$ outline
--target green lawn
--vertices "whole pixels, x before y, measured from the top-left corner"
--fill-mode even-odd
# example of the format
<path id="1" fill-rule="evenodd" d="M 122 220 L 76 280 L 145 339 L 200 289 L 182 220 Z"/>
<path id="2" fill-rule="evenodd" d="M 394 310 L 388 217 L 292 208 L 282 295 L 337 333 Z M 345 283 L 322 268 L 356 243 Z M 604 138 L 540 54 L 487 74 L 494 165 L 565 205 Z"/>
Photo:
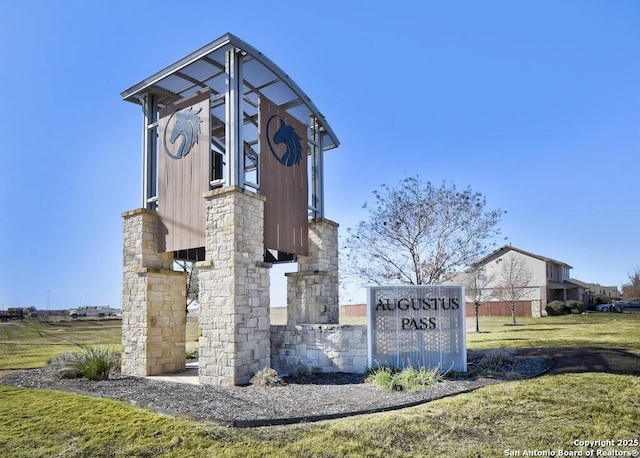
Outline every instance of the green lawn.
<path id="1" fill-rule="evenodd" d="M 121 320 L 82 320 L 53 323 L 46 323 L 35 320 L 31 321 L 0 323 L 0 370 L 35 368 L 45 366 L 48 360 L 65 352 L 76 351 L 83 345 L 100 345 L 107 346 L 117 349 L 121 349 Z"/>
<path id="2" fill-rule="evenodd" d="M 545 348 L 568 347 L 587 347 L 594 346 L 610 348 L 620 347 L 640 355 L 640 339 L 638 335 L 640 323 L 640 314 L 636 313 L 630 314 L 588 313 L 584 314 L 537 318 L 517 318 L 517 326 L 509 326 L 510 317 L 496 318 L 480 318 L 480 333 L 468 332 L 467 337 L 468 348 L 476 349 L 499 348 Z"/>
<path id="3" fill-rule="evenodd" d="M 237 430 L 171 417 L 108 400 L 46 390 L 29 390 L 0 385 L 0 456 L 15 457 L 132 457 L 208 457 L 227 456 L 250 457 L 266 456 L 301 457 L 320 456 L 440 457 L 444 456 L 483 457 L 523 455 L 524 451 L 571 450 L 587 452 L 588 446 L 574 445 L 574 441 L 617 440 L 637 440 L 640 436 L 640 377 L 606 372 L 591 372 L 544 376 L 536 379 L 503 383 L 409 409 L 304 425 Z M 468 333 L 469 348 L 574 349 L 585 346 L 624 350 L 631 355 L 640 355 L 639 333 L 640 314 L 630 315 L 587 314 L 574 316 L 519 319 L 521 326 L 505 326 L 509 319 L 484 319 L 481 323 L 482 334 Z M 20 336 L 15 327 L 12 336 L 0 334 L 0 356 L 5 360 L 8 340 L 24 344 L 53 339 L 51 329 L 24 330 L 26 336 Z M 119 333 L 95 326 L 97 344 L 112 344 L 119 339 Z M 630 452 L 640 447 L 615 445 L 589 447 L 597 451 L 614 450 Z M 91 333 L 88 324 L 66 333 L 67 340 L 76 333 L 81 337 Z M 11 359 L 22 350 L 15 347 Z"/>

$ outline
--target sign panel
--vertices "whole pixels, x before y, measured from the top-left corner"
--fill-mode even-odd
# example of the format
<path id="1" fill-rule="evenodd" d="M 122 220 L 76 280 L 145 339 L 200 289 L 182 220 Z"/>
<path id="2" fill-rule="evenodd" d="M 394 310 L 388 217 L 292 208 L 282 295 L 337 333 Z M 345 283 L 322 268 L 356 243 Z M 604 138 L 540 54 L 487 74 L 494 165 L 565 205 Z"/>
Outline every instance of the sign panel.
<path id="1" fill-rule="evenodd" d="M 183 250 L 205 246 L 205 231 L 206 207 L 202 194 L 209 190 L 210 174 L 210 102 L 209 91 L 205 91 L 194 96 L 161 109 L 158 127 L 158 211 L 161 223 L 159 229 L 159 252 L 165 252 Z"/>
<path id="2" fill-rule="evenodd" d="M 266 197 L 264 211 L 264 240 L 265 248 L 291 254 L 308 255 L 308 188 L 307 165 L 307 127 L 262 95 L 260 99 L 259 118 L 260 140 L 260 194 Z"/>
<path id="3" fill-rule="evenodd" d="M 464 287 L 460 286 L 391 286 L 369 287 L 367 310 L 369 367 L 388 366 L 400 369 L 410 366 L 417 368 L 437 368 L 441 371 L 455 370 L 461 372 L 467 372 L 467 364 Z"/>

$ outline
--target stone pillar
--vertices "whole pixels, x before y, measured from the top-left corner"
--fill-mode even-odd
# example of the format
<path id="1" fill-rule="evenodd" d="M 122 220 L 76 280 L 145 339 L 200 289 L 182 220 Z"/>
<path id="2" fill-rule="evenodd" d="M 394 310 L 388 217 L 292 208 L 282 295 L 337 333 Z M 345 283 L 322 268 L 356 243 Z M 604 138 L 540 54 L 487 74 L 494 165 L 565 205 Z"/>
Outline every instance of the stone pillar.
<path id="1" fill-rule="evenodd" d="M 269 271 L 270 264 L 264 263 L 263 232 L 264 197 L 237 187 L 226 187 L 205 193 L 204 197 L 207 202 L 205 261 L 198 263 L 199 277 L 200 326 L 202 330 L 199 357 L 199 380 L 201 384 L 228 386 L 248 383 L 255 372 L 270 366 Z"/>
<path id="2" fill-rule="evenodd" d="M 159 219 L 157 213 L 146 209 L 138 209 L 121 214 L 124 221 L 122 332 L 122 342 L 124 349 L 121 368 L 123 374 L 138 376 L 156 375 L 185 369 L 186 337 L 186 312 L 185 307 L 186 285 L 185 273 L 171 270 L 173 259 L 173 253 L 157 253 L 157 231 Z"/>
<path id="3" fill-rule="evenodd" d="M 309 256 L 298 256 L 298 272 L 287 273 L 287 325 L 308 324 L 339 324 L 339 292 L 338 269 L 338 224 L 327 219 L 309 220 Z"/>

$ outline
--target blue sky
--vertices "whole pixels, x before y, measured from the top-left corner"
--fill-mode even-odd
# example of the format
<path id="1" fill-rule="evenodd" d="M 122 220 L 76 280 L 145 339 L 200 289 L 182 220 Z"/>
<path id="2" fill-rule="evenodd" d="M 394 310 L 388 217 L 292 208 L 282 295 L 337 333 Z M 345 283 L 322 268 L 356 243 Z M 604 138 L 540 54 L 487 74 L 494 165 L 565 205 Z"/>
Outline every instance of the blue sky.
<path id="1" fill-rule="evenodd" d="M 326 155 L 326 216 L 340 224 L 342 231 L 367 215 L 361 207 L 379 185 L 417 174 L 437 184 L 445 180 L 484 193 L 489 207 L 507 210 L 500 229 L 513 246 L 571 264 L 573 278 L 620 287 L 640 261 L 638 197 L 640 193 L 640 3 L 636 1 L 425 1 L 367 2 L 324 1 L 320 3 L 236 1 L 232 2 L 26 1 L 5 3 L 0 20 L 0 79 L 4 101 L 0 116 L 3 161 L 0 170 L 0 307 L 70 308 L 80 305 L 120 305 L 121 292 L 122 240 L 121 212 L 140 207 L 141 167 L 141 112 L 137 106 L 121 101 L 120 92 L 229 31 L 257 48 L 289 74 L 326 116 L 342 145 Z"/>

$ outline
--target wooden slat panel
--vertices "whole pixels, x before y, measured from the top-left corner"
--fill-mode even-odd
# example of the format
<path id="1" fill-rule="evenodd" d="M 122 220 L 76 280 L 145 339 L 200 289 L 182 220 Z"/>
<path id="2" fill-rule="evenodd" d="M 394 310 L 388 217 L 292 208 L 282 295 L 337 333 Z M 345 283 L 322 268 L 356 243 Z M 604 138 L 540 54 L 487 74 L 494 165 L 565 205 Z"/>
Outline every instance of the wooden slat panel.
<path id="1" fill-rule="evenodd" d="M 206 91 L 188 99 L 179 102 L 162 110 L 160 114 L 158 146 L 159 150 L 158 211 L 161 221 L 159 232 L 159 251 L 163 252 L 183 250 L 201 247 L 205 245 L 205 228 L 206 208 L 202 194 L 209 190 L 210 137 L 210 114 L 209 93 Z M 181 151 L 181 145 L 197 134 L 197 139 L 189 149 L 191 142 Z M 176 136 L 171 144 L 172 134 L 176 130 L 186 132 Z"/>
<path id="2" fill-rule="evenodd" d="M 291 254 L 308 255 L 308 221 L 307 134 L 306 126 L 264 97 L 261 96 L 259 125 L 260 131 L 260 193 L 265 197 L 264 238 L 265 248 L 272 249 Z"/>

